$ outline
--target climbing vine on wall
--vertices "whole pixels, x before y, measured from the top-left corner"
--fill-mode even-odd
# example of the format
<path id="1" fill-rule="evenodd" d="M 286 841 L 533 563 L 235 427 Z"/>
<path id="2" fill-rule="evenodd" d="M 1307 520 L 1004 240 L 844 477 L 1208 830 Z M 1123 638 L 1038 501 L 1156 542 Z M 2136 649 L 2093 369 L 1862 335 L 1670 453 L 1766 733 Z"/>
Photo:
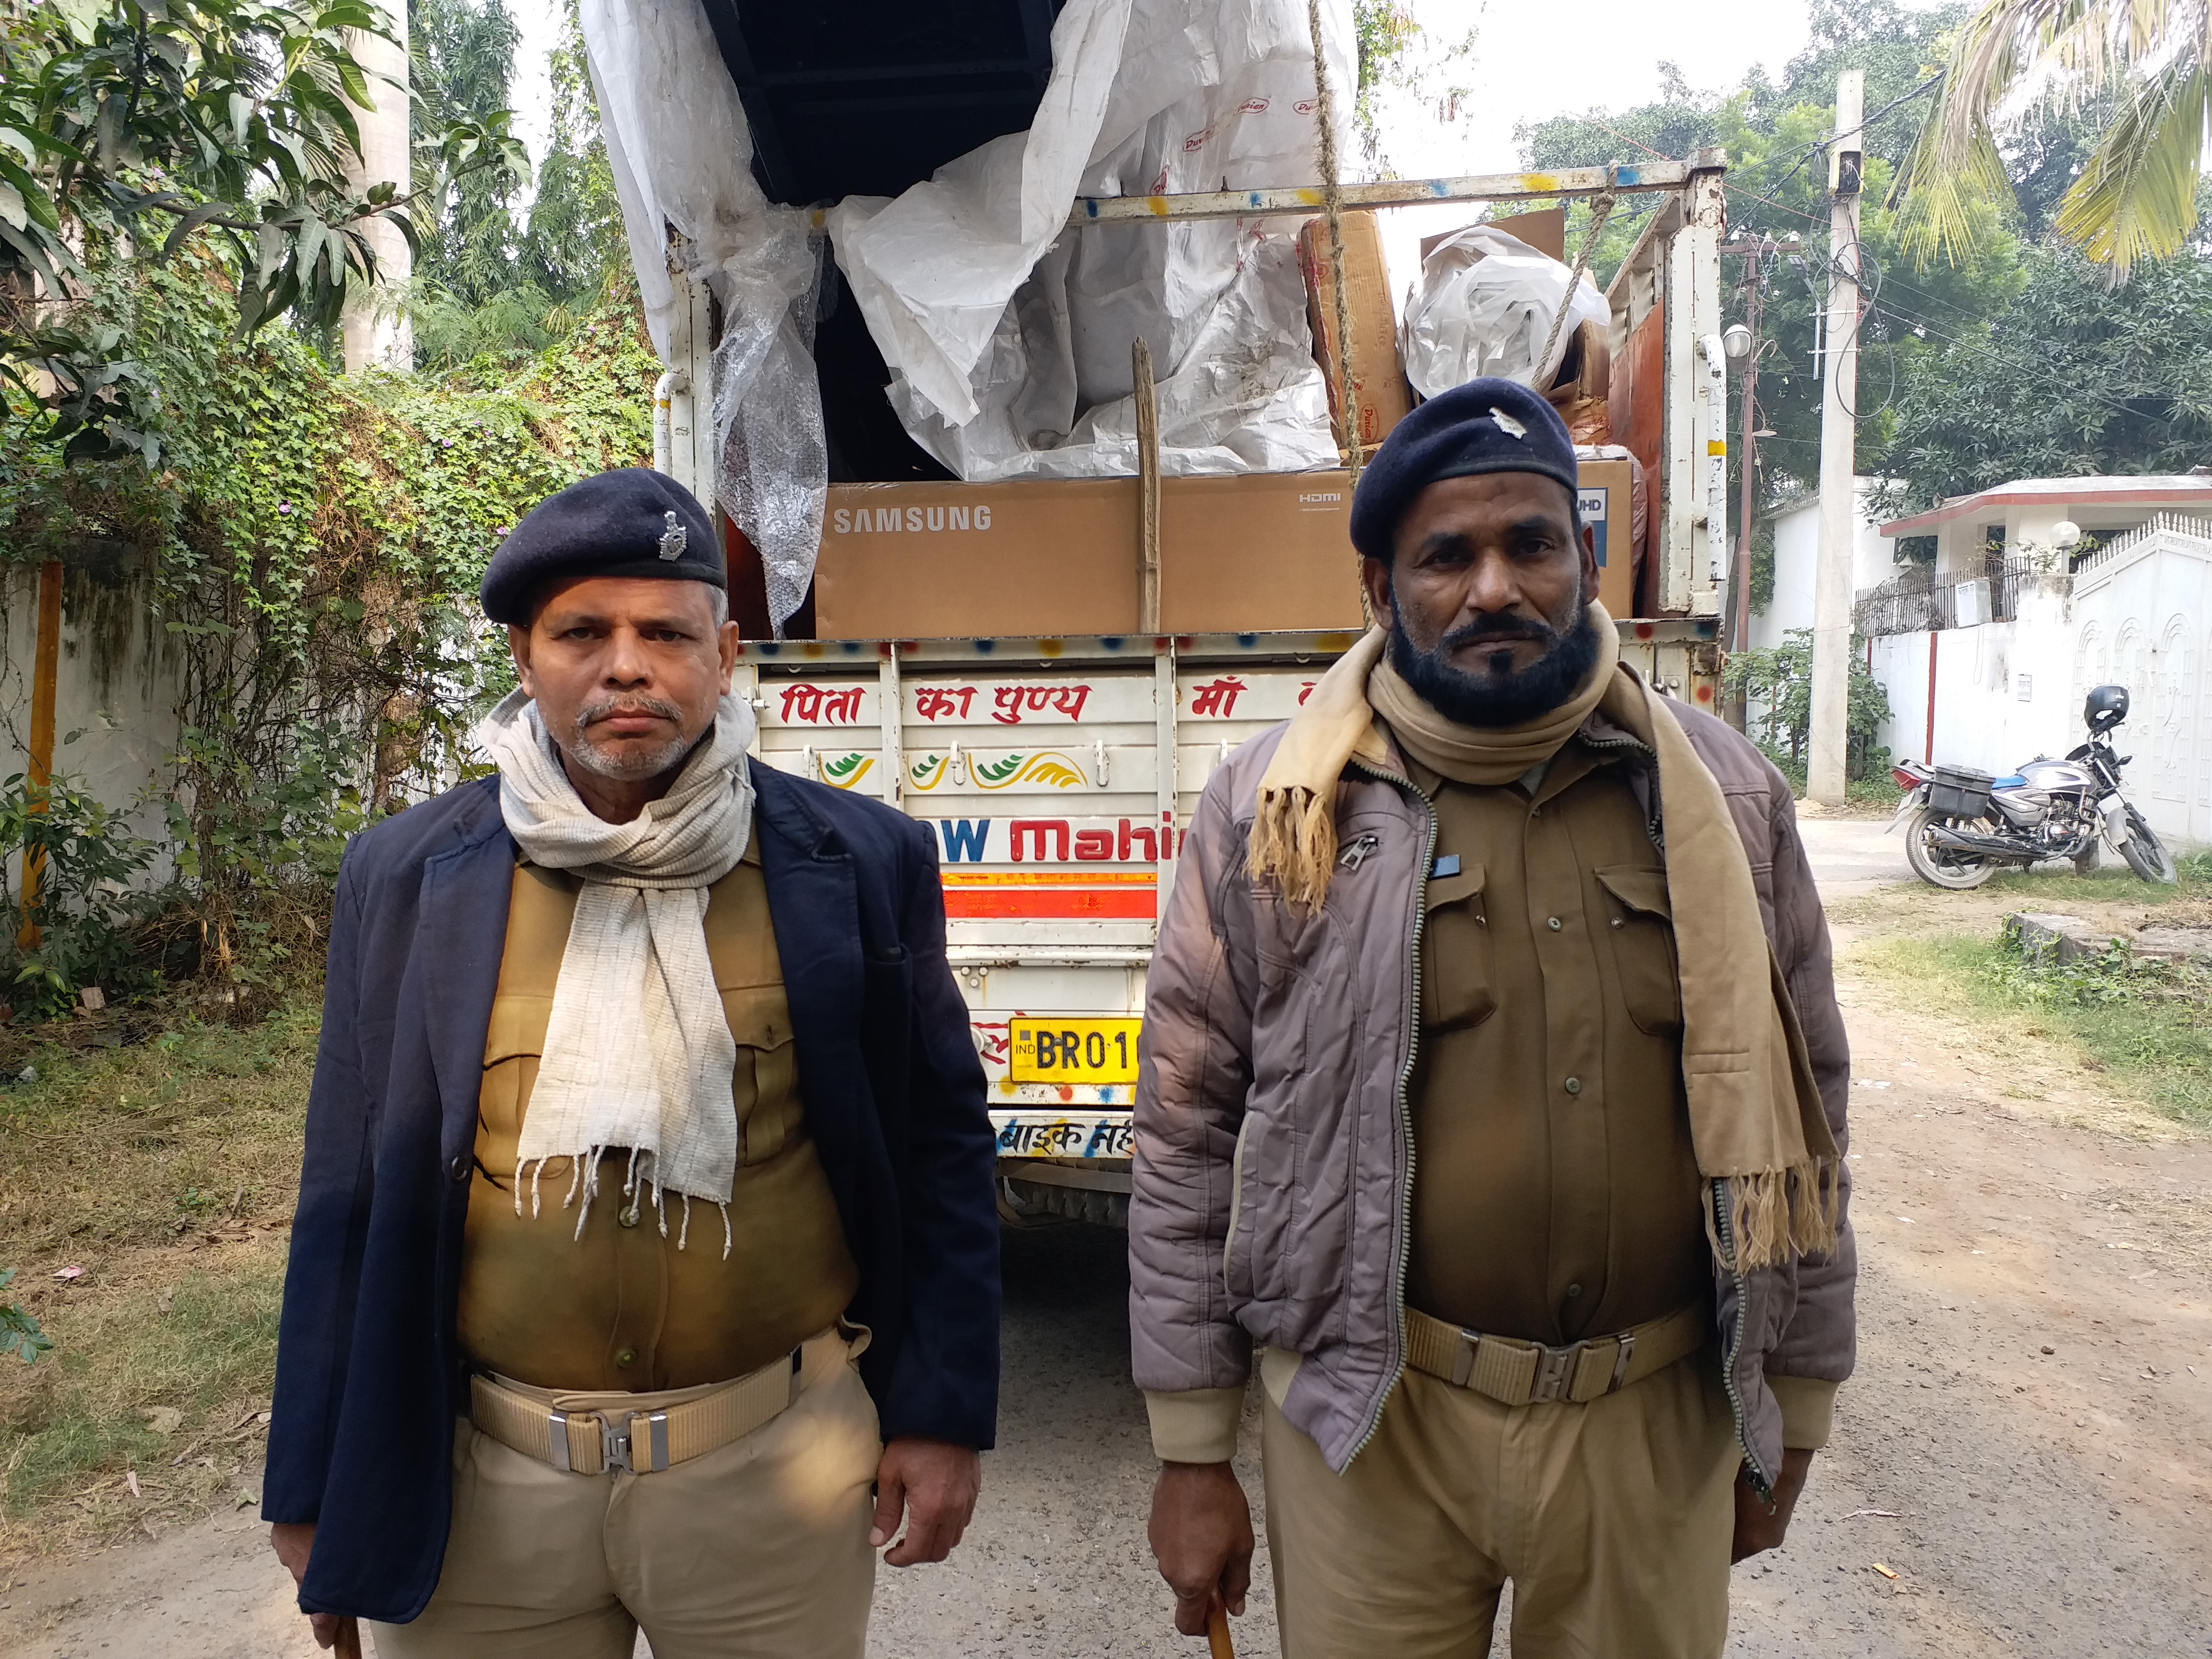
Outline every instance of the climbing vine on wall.
<path id="1" fill-rule="evenodd" d="M 483 623 L 474 597 L 484 565 L 503 533 L 544 496 L 590 472 L 648 460 L 653 359 L 632 295 L 617 292 L 544 353 L 470 363 L 437 377 L 342 376 L 299 334 L 280 328 L 237 340 L 231 300 L 215 266 L 183 260 L 151 272 L 94 271 L 93 311 L 129 337 L 132 356 L 162 390 L 161 471 L 150 474 L 135 459 L 71 466 L 0 429 L 0 558 L 63 561 L 142 597 L 177 691 L 179 737 L 166 817 L 178 884 L 166 921 L 200 971 L 231 989 L 236 1008 L 263 1006 L 315 933 L 345 834 L 456 777 L 466 726 L 508 681 L 503 640 Z M 20 404 L 7 421 L 33 418 Z"/>

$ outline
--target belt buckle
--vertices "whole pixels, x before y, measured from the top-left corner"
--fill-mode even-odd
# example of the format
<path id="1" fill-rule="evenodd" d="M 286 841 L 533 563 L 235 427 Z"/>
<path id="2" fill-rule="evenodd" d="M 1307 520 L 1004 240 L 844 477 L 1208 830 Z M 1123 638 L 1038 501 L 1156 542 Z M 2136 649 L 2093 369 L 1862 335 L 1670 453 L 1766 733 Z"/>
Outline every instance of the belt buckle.
<path id="1" fill-rule="evenodd" d="M 621 1422 L 617 1425 L 615 1413 L 601 1411 L 593 1413 L 601 1423 L 605 1467 L 609 1470 L 618 1468 L 635 1474 L 665 1471 L 669 1466 L 666 1411 L 621 1413 Z M 635 1460 L 636 1431 L 641 1419 L 646 1425 L 646 1462 L 641 1465 Z"/>
<path id="2" fill-rule="evenodd" d="M 1530 1403 L 1554 1402 L 1571 1394 L 1572 1376 L 1582 1344 L 1559 1347 L 1540 1346 L 1528 1396 Z"/>

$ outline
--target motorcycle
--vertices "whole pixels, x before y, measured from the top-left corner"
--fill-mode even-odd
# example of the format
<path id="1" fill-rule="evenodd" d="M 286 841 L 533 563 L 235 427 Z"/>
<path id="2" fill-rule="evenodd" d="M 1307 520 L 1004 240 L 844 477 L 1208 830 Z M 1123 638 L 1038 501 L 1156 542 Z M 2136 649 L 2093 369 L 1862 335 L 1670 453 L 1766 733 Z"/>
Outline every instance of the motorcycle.
<path id="1" fill-rule="evenodd" d="M 2100 845 L 2112 845 L 2141 880 L 2169 884 L 2176 880 L 2175 861 L 2137 809 L 2120 794 L 2120 772 L 2133 758 L 2115 755 L 2110 733 L 2127 717 L 2130 695 L 2124 687 L 2106 684 L 2091 690 L 2083 708 L 2089 739 L 2060 761 L 2040 757 L 2001 779 L 1973 769 L 1899 762 L 1891 770 L 1905 796 L 1888 829 L 1905 825 L 1907 860 L 1919 878 L 1942 889 L 1968 890 L 1981 884 L 1999 869 L 2066 859 L 2083 875 L 2098 867 Z"/>

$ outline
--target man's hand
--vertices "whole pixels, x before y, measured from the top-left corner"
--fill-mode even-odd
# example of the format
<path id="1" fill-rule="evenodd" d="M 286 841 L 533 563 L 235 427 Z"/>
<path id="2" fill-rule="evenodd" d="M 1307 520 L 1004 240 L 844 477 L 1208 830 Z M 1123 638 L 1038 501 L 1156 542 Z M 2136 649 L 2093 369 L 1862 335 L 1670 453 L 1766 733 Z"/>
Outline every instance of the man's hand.
<path id="1" fill-rule="evenodd" d="M 1804 1486 L 1814 1455 L 1812 1449 L 1795 1449 L 1784 1450 L 1782 1466 L 1773 1486 L 1771 1510 L 1753 1489 L 1747 1473 L 1740 1473 L 1735 1487 L 1735 1516 L 1732 1562 L 1739 1562 L 1753 1555 L 1778 1547 L 1783 1545 L 1796 1504 Z"/>
<path id="2" fill-rule="evenodd" d="M 1243 1615 L 1255 1542 L 1248 1498 L 1229 1463 L 1194 1464 L 1165 1462 L 1156 1483 L 1148 1534 L 1160 1571 L 1176 1595 L 1176 1626 L 1182 1635 L 1206 1635 L 1209 1609 L 1217 1598 L 1231 1614 Z"/>
<path id="3" fill-rule="evenodd" d="M 304 1578 L 316 1531 L 314 1522 L 303 1523 L 274 1523 L 271 1527 L 271 1544 L 282 1564 L 290 1571 L 296 1585 Z M 323 1649 L 332 1649 L 337 1639 L 341 1620 L 337 1615 L 317 1613 L 307 1614 L 317 1644 Z"/>
<path id="4" fill-rule="evenodd" d="M 960 1540 L 971 1518 L 981 1487 L 980 1454 L 974 1449 L 916 1437 L 896 1438 L 886 1444 L 877 1473 L 878 1497 L 870 1540 L 871 1547 L 881 1547 L 898 1532 L 902 1510 L 908 1522 L 905 1536 L 883 1558 L 892 1567 L 944 1560 Z"/>

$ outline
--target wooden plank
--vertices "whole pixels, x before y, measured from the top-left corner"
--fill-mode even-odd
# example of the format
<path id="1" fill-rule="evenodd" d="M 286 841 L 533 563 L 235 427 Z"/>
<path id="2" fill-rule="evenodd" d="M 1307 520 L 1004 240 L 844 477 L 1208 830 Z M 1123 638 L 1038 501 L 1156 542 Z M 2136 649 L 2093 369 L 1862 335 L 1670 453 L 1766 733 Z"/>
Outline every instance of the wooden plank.
<path id="1" fill-rule="evenodd" d="M 1160 627 L 1161 586 L 1160 540 L 1160 465 L 1156 386 L 1148 343 L 1139 335 L 1133 343 L 1133 386 L 1139 468 L 1139 615 L 1137 630 L 1140 635 L 1157 635 Z"/>

